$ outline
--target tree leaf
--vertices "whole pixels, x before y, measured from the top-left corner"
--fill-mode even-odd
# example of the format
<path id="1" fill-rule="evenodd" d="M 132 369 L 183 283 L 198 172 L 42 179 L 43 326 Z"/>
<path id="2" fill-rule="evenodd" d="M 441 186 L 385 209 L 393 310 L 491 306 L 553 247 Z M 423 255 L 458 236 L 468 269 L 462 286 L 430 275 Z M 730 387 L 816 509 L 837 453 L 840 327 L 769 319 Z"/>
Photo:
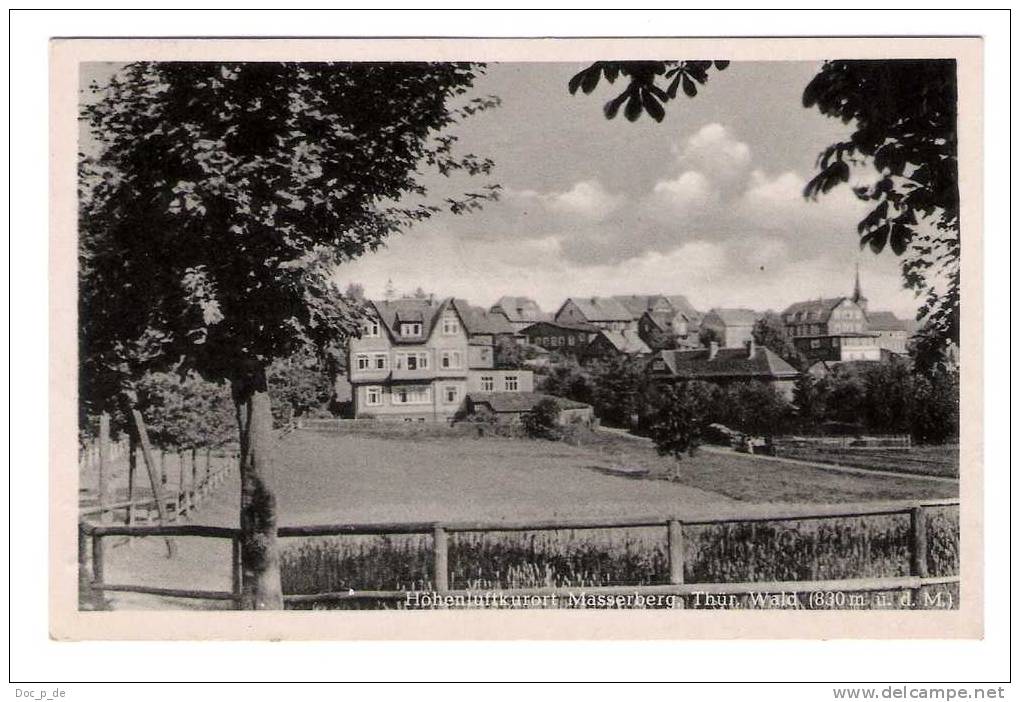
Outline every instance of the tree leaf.
<path id="1" fill-rule="evenodd" d="M 694 98 L 697 94 L 697 88 L 695 83 L 689 78 L 687 74 L 684 74 L 682 80 L 682 85 L 684 93 L 689 97 Z"/>
<path id="2" fill-rule="evenodd" d="M 634 122 L 640 117 L 642 110 L 642 106 L 641 99 L 635 91 L 631 91 L 628 97 L 625 108 L 625 116 L 629 121 Z"/>
<path id="3" fill-rule="evenodd" d="M 665 111 L 663 107 L 656 98 L 650 91 L 642 91 L 642 103 L 645 110 L 656 122 L 661 122 L 665 115 Z"/>
<path id="4" fill-rule="evenodd" d="M 668 87 L 667 92 L 670 99 L 674 99 L 676 97 L 682 76 L 680 75 L 676 75 Z"/>
<path id="5" fill-rule="evenodd" d="M 601 71 L 597 66 L 593 66 L 586 71 L 581 83 L 581 89 L 585 94 L 589 94 L 593 92 L 597 86 L 601 75 Z"/>
<path id="6" fill-rule="evenodd" d="M 628 92 L 624 91 L 614 98 L 604 104 L 604 114 L 607 119 L 613 119 L 616 115 L 620 107 L 627 98 L 628 96 Z"/>

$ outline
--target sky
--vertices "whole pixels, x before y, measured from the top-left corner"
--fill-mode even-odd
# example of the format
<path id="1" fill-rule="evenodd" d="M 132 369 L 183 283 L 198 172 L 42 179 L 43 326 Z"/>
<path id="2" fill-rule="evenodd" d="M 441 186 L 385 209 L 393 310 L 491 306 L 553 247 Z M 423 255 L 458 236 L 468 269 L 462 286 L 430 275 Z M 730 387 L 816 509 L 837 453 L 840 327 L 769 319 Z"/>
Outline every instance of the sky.
<path id="1" fill-rule="evenodd" d="M 801 196 L 820 150 L 850 133 L 850 127 L 801 106 L 801 92 L 819 65 L 805 62 L 734 63 L 711 78 L 694 99 L 683 97 L 669 104 L 665 121 L 605 119 L 601 108 L 620 88 L 603 84 L 592 96 L 570 95 L 566 87 L 570 77 L 583 66 L 572 64 L 496 64 L 476 84 L 475 95 L 499 95 L 503 105 L 460 124 L 456 130 L 463 152 L 489 156 L 497 163 L 491 178 L 503 187 L 502 199 L 468 215 L 440 215 L 388 240 L 386 248 L 342 267 L 337 274 L 339 284 L 361 283 L 371 297 L 381 296 L 389 279 L 400 294 L 420 288 L 441 296 L 456 295 L 487 306 L 503 295 L 530 295 L 547 311 L 555 311 L 568 296 L 657 293 L 686 295 L 699 310 L 719 306 L 780 310 L 796 300 L 850 294 L 857 263 L 870 304 L 912 318 L 917 305 L 912 293 L 902 289 L 898 260 L 888 251 L 880 255 L 858 249 L 856 225 L 868 209 L 844 186 L 813 202 Z M 435 180 L 437 192 L 452 186 Z"/>
<path id="2" fill-rule="evenodd" d="M 780 310 L 797 300 L 851 294 L 856 264 L 872 309 L 888 309 L 911 319 L 918 306 L 912 292 L 903 290 L 898 259 L 888 251 L 878 255 L 858 249 L 856 226 L 868 207 L 855 199 L 847 186 L 809 202 L 801 196 L 818 154 L 827 145 L 850 134 L 851 127 L 801 106 L 801 91 L 819 67 L 815 62 L 742 62 L 715 73 L 694 99 L 683 96 L 668 104 L 666 118 L 659 124 L 644 115 L 635 123 L 603 117 L 602 105 L 622 88 L 603 83 L 593 95 L 569 95 L 566 82 L 584 65 L 537 63 L 491 64 L 468 96 L 498 95 L 502 106 L 476 115 L 455 126 L 460 152 L 492 157 L 496 165 L 491 176 L 464 182 L 425 172 L 421 178 L 435 200 L 494 181 L 502 186 L 501 199 L 467 215 L 443 213 L 388 239 L 385 247 L 337 269 L 337 284 L 361 283 L 369 297 L 382 297 L 389 280 L 397 292 L 409 294 L 419 287 L 438 296 L 458 296 L 487 307 L 504 295 L 530 296 L 551 313 L 568 297 L 620 294 L 683 294 L 702 311 L 717 306 Z M 82 81 L 109 76 L 110 66 L 83 69 Z"/>

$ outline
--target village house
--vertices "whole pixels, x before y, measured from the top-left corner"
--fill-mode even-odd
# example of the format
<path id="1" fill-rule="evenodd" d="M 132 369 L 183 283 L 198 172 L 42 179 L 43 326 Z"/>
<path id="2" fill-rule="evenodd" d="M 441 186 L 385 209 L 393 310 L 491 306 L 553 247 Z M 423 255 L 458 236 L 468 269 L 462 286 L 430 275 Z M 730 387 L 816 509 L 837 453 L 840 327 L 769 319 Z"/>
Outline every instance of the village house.
<path id="1" fill-rule="evenodd" d="M 566 300 L 554 316 L 554 321 L 565 324 L 580 325 L 584 324 L 591 325 L 603 330 L 621 332 L 627 329 L 637 332 L 637 318 L 619 301 L 610 297 L 571 297 Z"/>
<path id="2" fill-rule="evenodd" d="M 535 322 L 551 320 L 551 315 L 542 311 L 536 302 L 530 298 L 518 296 L 503 296 L 495 304 L 490 307 L 490 312 L 503 316 L 513 328 L 515 333 L 518 333 Z"/>
<path id="3" fill-rule="evenodd" d="M 473 415 L 491 416 L 498 421 L 511 423 L 520 421 L 521 417 L 532 410 L 541 400 L 554 399 L 559 407 L 558 423 L 563 424 L 576 423 L 591 424 L 594 420 L 593 409 L 591 405 L 560 397 L 556 397 L 538 392 L 506 393 L 477 393 L 471 392 L 468 397 L 466 412 Z"/>
<path id="4" fill-rule="evenodd" d="M 877 343 L 880 348 L 896 354 L 906 354 L 908 341 L 914 330 L 914 324 L 909 321 L 899 319 L 896 315 L 888 311 L 868 311 L 867 316 L 867 327 L 869 331 L 877 333 Z"/>
<path id="5" fill-rule="evenodd" d="M 649 346 L 643 341 L 635 330 L 627 329 L 621 331 L 601 330 L 597 333 L 580 355 L 581 361 L 589 361 L 599 359 L 605 359 L 622 356 L 643 356 L 651 353 Z"/>
<path id="6" fill-rule="evenodd" d="M 838 369 L 848 370 L 862 370 L 878 364 L 910 364 L 910 358 L 906 355 L 893 352 L 882 348 L 878 360 L 849 360 L 845 361 L 831 360 L 816 360 L 806 368 L 805 373 L 816 378 L 822 378 L 834 374 Z"/>
<path id="7" fill-rule="evenodd" d="M 760 315 L 753 310 L 740 308 L 712 308 L 701 320 L 701 331 L 710 330 L 720 346 L 727 348 L 743 347 L 752 339 L 753 329 Z"/>
<path id="8" fill-rule="evenodd" d="M 671 332 L 681 337 L 698 334 L 702 315 L 690 303 L 684 295 L 658 295 L 617 295 L 612 297 L 627 308 L 631 313 L 634 319 L 640 320 L 646 313 L 667 324 Z"/>
<path id="9" fill-rule="evenodd" d="M 692 350 L 661 350 L 652 355 L 648 368 L 649 376 L 655 383 L 674 384 L 697 380 L 723 385 L 730 383 L 756 381 L 770 384 L 788 400 L 792 400 L 794 386 L 799 375 L 798 371 L 768 348 L 757 346 L 752 339 L 745 348 L 720 348 L 717 342 L 711 342 L 708 348 Z"/>
<path id="10" fill-rule="evenodd" d="M 809 361 L 880 361 L 882 357 L 879 332 L 869 330 L 867 298 L 861 293 L 859 273 L 855 280 L 853 296 L 847 297 L 838 297 L 796 302 L 785 309 L 781 316 L 786 334 L 800 354 Z"/>
<path id="11" fill-rule="evenodd" d="M 660 329 L 682 340 L 696 335 L 701 321 L 701 316 L 683 295 L 617 295 L 609 297 L 569 298 L 555 315 L 555 321 L 565 323 L 587 323 L 609 331 L 621 332 L 627 329 L 640 332 L 640 320 L 647 314 L 651 315 Z"/>
<path id="12" fill-rule="evenodd" d="M 428 299 L 406 299 L 370 302 L 361 337 L 350 340 L 348 358 L 353 414 L 356 419 L 369 417 L 408 421 L 450 421 L 463 406 L 468 392 L 512 393 L 533 391 L 533 375 L 531 370 L 504 370 L 496 368 L 494 343 L 501 333 L 511 333 L 503 321 L 478 308 L 473 308 L 465 302 L 449 298 L 439 301 Z"/>
<path id="13" fill-rule="evenodd" d="M 577 356 L 583 351 L 594 336 L 600 331 L 598 327 L 585 323 L 576 324 L 547 321 L 534 323 L 520 330 L 520 335 L 524 337 L 529 344 L 539 347 L 548 351 Z"/>

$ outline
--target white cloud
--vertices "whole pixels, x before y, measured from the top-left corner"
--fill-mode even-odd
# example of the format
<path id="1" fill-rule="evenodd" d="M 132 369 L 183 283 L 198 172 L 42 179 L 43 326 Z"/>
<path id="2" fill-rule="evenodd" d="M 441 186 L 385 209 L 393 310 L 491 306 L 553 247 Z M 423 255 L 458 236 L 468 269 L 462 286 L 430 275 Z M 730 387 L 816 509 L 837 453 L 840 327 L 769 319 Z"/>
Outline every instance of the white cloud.
<path id="1" fill-rule="evenodd" d="M 716 200 L 717 196 L 712 184 L 705 175 L 697 171 L 685 171 L 674 179 L 660 181 L 655 184 L 652 192 L 651 205 L 660 205 L 680 209 L 703 208 Z"/>
<path id="2" fill-rule="evenodd" d="M 704 126 L 685 141 L 682 148 L 676 149 L 678 156 L 678 162 L 682 168 L 696 170 L 707 174 L 717 185 L 725 188 L 738 187 L 746 181 L 748 170 L 752 160 L 750 147 L 745 143 L 735 138 L 726 127 L 718 123 L 711 123 Z"/>
<path id="3" fill-rule="evenodd" d="M 564 192 L 550 194 L 544 198 L 553 211 L 570 215 L 580 216 L 590 220 L 598 221 L 603 219 L 618 208 L 625 201 L 622 196 L 609 193 L 598 180 L 589 180 L 577 183 L 570 189 Z"/>

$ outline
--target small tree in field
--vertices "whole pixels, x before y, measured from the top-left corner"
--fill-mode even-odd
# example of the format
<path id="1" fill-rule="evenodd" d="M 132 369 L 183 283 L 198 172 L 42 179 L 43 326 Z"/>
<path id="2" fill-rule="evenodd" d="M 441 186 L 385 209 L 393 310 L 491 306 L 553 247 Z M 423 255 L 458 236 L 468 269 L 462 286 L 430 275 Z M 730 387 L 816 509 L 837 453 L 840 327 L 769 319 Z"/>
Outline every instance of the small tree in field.
<path id="1" fill-rule="evenodd" d="M 675 465 L 670 475 L 671 480 L 680 480 L 680 463 L 684 455 L 693 455 L 700 443 L 709 421 L 708 415 L 711 398 L 701 383 L 690 383 L 678 388 L 669 387 L 662 390 L 659 396 L 659 404 L 650 428 L 650 434 L 659 455 L 674 457 Z"/>
<path id="2" fill-rule="evenodd" d="M 146 62 L 127 65 L 82 113 L 99 146 L 98 156 L 80 158 L 79 267 L 82 401 L 93 412 L 105 411 L 142 370 L 194 370 L 207 380 L 230 384 L 240 438 L 242 606 L 248 609 L 281 609 L 272 419 L 267 373 L 271 363 L 307 347 L 322 347 L 359 333 L 361 311 L 342 296 L 332 280 L 336 266 L 378 248 L 387 236 L 444 209 L 460 214 L 495 196 L 495 184 L 432 204 L 421 180 L 421 172 L 487 174 L 493 165 L 488 159 L 454 153 L 456 138 L 447 131 L 462 119 L 496 104 L 494 98 L 463 99 L 481 69 L 466 63 L 282 63 Z"/>

